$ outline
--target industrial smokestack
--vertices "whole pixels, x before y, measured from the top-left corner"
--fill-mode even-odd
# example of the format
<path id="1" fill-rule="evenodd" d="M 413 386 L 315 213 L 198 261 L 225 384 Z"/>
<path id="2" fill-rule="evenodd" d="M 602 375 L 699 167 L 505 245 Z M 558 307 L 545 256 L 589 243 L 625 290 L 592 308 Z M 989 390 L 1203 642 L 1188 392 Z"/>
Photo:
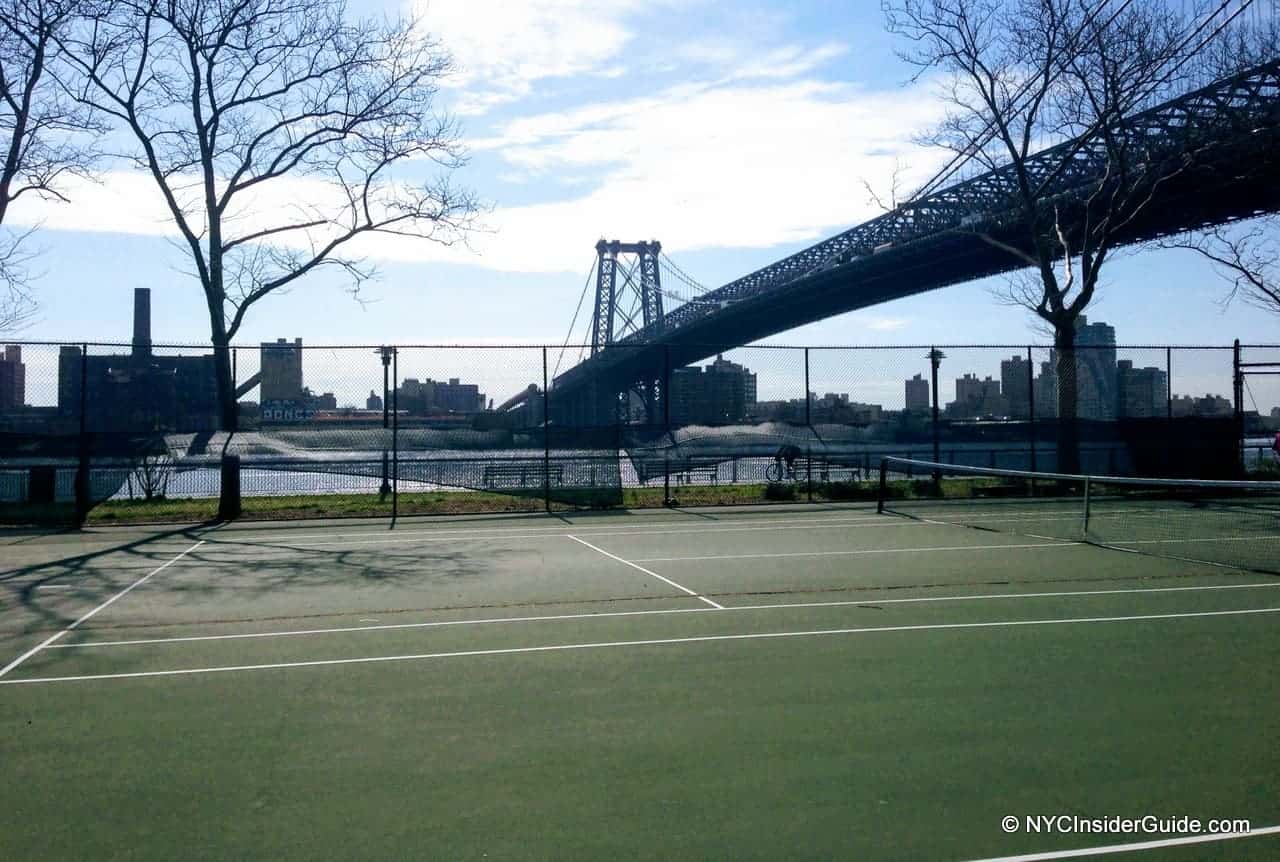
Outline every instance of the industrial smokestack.
<path id="1" fill-rule="evenodd" d="M 133 356 L 141 358 L 150 356 L 151 352 L 150 290 L 146 288 L 136 288 L 134 292 L 134 310 L 132 352 Z"/>

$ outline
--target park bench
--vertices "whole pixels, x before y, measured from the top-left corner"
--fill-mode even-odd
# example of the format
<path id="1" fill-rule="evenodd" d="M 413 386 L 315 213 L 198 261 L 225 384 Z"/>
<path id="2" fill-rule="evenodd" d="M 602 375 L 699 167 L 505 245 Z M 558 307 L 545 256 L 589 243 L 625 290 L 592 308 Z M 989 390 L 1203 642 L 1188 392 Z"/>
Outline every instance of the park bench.
<path id="1" fill-rule="evenodd" d="M 563 465 L 555 465 L 547 466 L 543 461 L 532 461 L 489 465 L 484 466 L 483 483 L 486 488 L 541 487 L 548 476 L 552 485 L 560 485 L 563 481 Z"/>

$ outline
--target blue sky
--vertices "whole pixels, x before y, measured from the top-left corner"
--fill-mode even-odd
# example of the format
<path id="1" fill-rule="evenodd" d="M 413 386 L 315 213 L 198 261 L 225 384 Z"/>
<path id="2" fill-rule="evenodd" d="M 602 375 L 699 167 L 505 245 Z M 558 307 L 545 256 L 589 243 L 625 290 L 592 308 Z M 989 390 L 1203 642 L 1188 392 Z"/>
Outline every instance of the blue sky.
<path id="1" fill-rule="evenodd" d="M 564 339 L 599 237 L 660 240 L 673 260 L 705 285 L 717 285 L 877 213 L 861 183 L 884 189 L 895 162 L 907 166 L 908 185 L 929 175 L 941 157 L 911 142 L 941 111 L 930 83 L 908 83 L 910 71 L 896 56 L 876 2 L 713 3 L 700 0 L 421 0 L 407 7 L 365 2 L 354 11 L 411 10 L 454 52 L 459 69 L 442 93 L 442 106 L 457 115 L 472 159 L 458 177 L 488 203 L 484 229 L 465 250 L 399 240 L 374 247 L 381 274 L 359 305 L 323 275 L 255 307 L 238 341 L 301 336 L 310 343 L 559 343 Z M 35 207 L 24 218 L 43 222 L 39 319 L 22 336 L 33 339 L 126 339 L 133 287 L 152 287 L 156 341 L 199 342 L 209 337 L 199 287 L 187 274 L 146 180 L 118 169 L 97 186 L 72 188 L 73 205 Z M 1221 308 L 1225 287 L 1208 266 L 1186 252 L 1128 254 L 1110 267 L 1093 319 L 1105 319 L 1130 343 L 1228 343 L 1232 340 L 1280 342 L 1280 320 L 1242 304 Z M 976 282 L 834 318 L 770 339 L 782 343 L 869 344 L 1041 341 L 1027 312 L 998 304 L 988 283 Z"/>

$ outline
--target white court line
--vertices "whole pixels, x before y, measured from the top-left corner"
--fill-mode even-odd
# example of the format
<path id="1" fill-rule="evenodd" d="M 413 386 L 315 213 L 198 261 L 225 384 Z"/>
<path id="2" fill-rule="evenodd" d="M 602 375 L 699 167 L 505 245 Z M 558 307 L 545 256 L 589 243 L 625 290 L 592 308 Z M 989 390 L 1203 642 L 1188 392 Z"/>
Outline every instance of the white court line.
<path id="1" fill-rule="evenodd" d="M 1106 596 L 1128 594 L 1214 591 L 1248 589 L 1280 588 L 1280 580 L 1263 583 L 1114 589 L 991 594 L 970 594 L 954 596 L 931 596 L 883 599 L 872 596 L 864 599 L 821 602 L 798 602 L 724 606 L 718 609 L 706 607 L 485 618 L 292 630 L 211 635 L 180 636 L 110 641 L 53 644 L 48 649 L 76 649 L 163 644 L 183 642 L 253 639 L 375 631 L 497 624 L 603 619 L 621 617 L 711 613 L 716 610 L 733 611 L 762 611 L 795 608 L 805 609 L 855 606 L 973 601 Z"/>
<path id="2" fill-rule="evenodd" d="M 1124 853 L 1179 846 L 1280 834 L 1280 826 L 1273 826 L 1252 829 L 1248 832 L 1236 833 L 1218 833 L 1148 841 L 1126 844 L 1119 844 L 1062 851 L 1053 851 L 970 860 L 970 862 L 1047 862 L 1051 860 L 1070 859 Z"/>
<path id="3" fill-rule="evenodd" d="M 30 658 L 106 608 L 152 577 L 180 560 L 192 551 L 204 544 L 204 539 L 199 541 L 135 581 L 39 644 L 21 655 L 0 669 L 1 678 Z"/>
<path id="4" fill-rule="evenodd" d="M 600 548 L 576 536 L 566 534 L 566 537 L 607 557 L 664 582 L 676 588 L 718 610 L 723 610 L 724 606 L 668 578 Z"/>
<path id="5" fill-rule="evenodd" d="M 1060 541 L 1035 543 L 964 546 L 942 546 L 899 548 L 886 548 L 832 551 L 790 552 L 754 554 L 740 554 L 650 558 L 638 558 L 636 562 L 648 563 L 748 559 L 837 556 L 964 551 L 980 551 L 1061 547 L 1080 547 L 1086 545 L 1082 542 Z"/>
<path id="6" fill-rule="evenodd" d="M 1121 545 L 1177 544 L 1236 541 L 1271 541 L 1280 540 L 1280 535 L 1258 535 L 1254 536 L 1236 536 L 1226 537 L 1166 539 L 1134 540 L 1117 540 L 1109 541 L 1108 544 Z"/>
<path id="7" fill-rule="evenodd" d="M 920 526 L 912 521 L 885 520 L 882 516 L 874 519 L 863 519 L 844 521 L 829 519 L 821 523 L 716 527 L 676 529 L 612 530 L 591 532 L 573 531 L 591 537 L 613 537 L 688 534 L 799 530 L 846 529 L 905 527 Z M 490 541 L 492 537 L 489 533 L 475 534 L 462 533 L 446 536 L 418 533 L 404 536 L 389 535 L 378 539 L 303 542 L 283 540 L 276 543 L 254 542 L 229 544 L 238 547 L 264 547 L 268 549 L 302 549 L 337 545 L 345 547 L 360 545 L 406 544 L 437 542 Z M 557 539 L 571 534 L 563 529 L 555 532 L 545 531 L 530 533 L 504 534 L 496 538 L 508 540 L 523 539 Z"/>
<path id="8" fill-rule="evenodd" d="M 1103 617 L 982 622 L 849 628 L 719 635 L 606 642 L 596 642 L 354 658 L 191 668 L 168 670 L 9 679 L 0 679 L 0 685 L 38 684 L 113 679 L 127 679 L 280 669 L 503 655 L 647 646 L 879 633 L 1002 628 L 1122 622 L 1131 622 L 1280 613 L 1280 606 L 1256 609 Z"/>
<path id="9" fill-rule="evenodd" d="M 479 534 L 487 536 L 520 535 L 542 533 L 561 536 L 568 530 L 582 534 L 603 530 L 650 529 L 656 527 L 679 527 L 699 523 L 698 519 L 691 517 L 676 521 L 660 521 L 630 524 L 622 522 L 594 526 L 570 523 L 543 527 L 470 528 L 413 530 L 371 530 L 349 533 L 318 533 L 295 536 L 296 540 L 390 536 L 459 535 L 470 536 Z M 854 514 L 855 510 L 845 510 L 851 514 L 834 514 L 830 517 L 808 518 L 726 519 L 709 526 L 738 526 L 849 521 L 870 521 L 883 520 L 883 516 L 869 510 L 861 514 Z M 279 540 L 283 536 L 263 533 L 237 537 L 232 531 L 223 534 L 229 540 L 244 540 L 244 544 L 257 542 L 268 543 Z"/>

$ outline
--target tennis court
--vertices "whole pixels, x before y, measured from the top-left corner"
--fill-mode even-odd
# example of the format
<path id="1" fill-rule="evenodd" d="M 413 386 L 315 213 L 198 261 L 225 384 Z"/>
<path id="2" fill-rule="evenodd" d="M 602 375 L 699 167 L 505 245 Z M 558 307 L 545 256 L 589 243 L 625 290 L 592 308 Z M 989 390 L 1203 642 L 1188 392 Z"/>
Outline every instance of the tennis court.
<path id="1" fill-rule="evenodd" d="M 1092 847 L 1104 858 L 1254 860 L 1280 857 L 1280 577 L 1249 568 L 1152 556 L 1041 532 L 1044 523 L 1077 517 L 1070 503 L 1003 500 L 961 525 L 936 516 L 946 505 L 877 514 L 875 505 L 457 518 L 376 523 L 249 524 L 206 528 L 116 528 L 64 534 L 6 533 L 0 575 L 0 761 L 5 765 L 3 859 L 788 858 L 915 860 L 1069 859 Z M 1254 835 L 1031 830 L 1025 817 L 1246 819 Z M 1237 545 L 1275 547 L 1275 529 Z"/>

